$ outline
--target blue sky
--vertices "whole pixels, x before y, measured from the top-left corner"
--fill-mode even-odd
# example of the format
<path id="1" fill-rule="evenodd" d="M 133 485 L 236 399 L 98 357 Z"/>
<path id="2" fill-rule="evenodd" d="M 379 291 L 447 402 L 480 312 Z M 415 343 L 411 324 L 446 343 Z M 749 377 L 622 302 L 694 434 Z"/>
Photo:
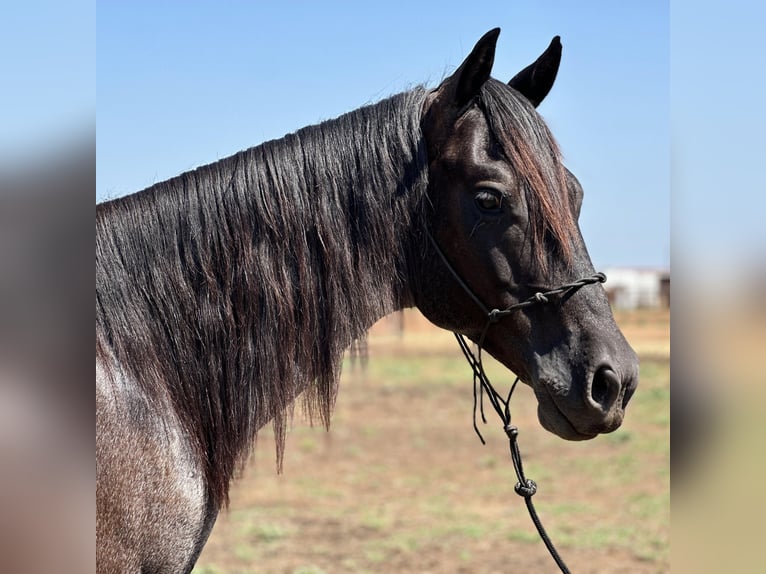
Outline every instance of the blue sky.
<path id="1" fill-rule="evenodd" d="M 766 131 L 766 79 L 764 59 L 764 24 L 766 20 L 766 4 L 749 0 L 731 0 L 725 4 L 705 2 L 691 6 L 686 2 L 672 2 L 671 7 L 671 119 L 671 140 L 673 232 L 674 259 L 689 277 L 688 285 L 695 294 L 713 284 L 730 293 L 748 282 L 748 275 L 760 274 L 761 280 L 766 276 Z"/>
<path id="2" fill-rule="evenodd" d="M 502 27 L 493 75 L 506 80 L 537 57 L 554 35 L 561 35 L 565 52 L 555 88 L 539 109 L 561 145 L 567 165 L 579 178 L 586 192 L 580 225 L 596 267 L 620 265 L 667 266 L 670 259 L 670 155 L 669 2 L 543 2 L 444 2 L 331 3 L 325 2 L 227 3 L 149 2 L 99 3 L 97 23 L 97 200 L 132 193 L 182 172 L 420 84 L 433 86 L 455 69 L 483 33 L 496 26 Z"/>
<path id="3" fill-rule="evenodd" d="M 24 2 L 3 2 L 0 8 L 0 21 L 2 26 L 0 34 L 0 126 L 0 169 L 17 166 L 20 159 L 25 162 L 38 160 L 40 153 L 69 142 L 73 136 L 79 140 L 92 137 L 95 126 L 96 95 L 94 70 L 96 63 L 94 46 L 96 25 L 95 2 L 78 0 L 59 2 L 51 0 L 28 0 Z"/>

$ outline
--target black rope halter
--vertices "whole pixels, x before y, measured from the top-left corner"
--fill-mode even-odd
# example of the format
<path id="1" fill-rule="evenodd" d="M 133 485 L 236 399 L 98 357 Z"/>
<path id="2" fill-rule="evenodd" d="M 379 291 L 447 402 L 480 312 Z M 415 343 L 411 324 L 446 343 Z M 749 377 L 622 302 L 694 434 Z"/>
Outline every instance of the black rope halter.
<path id="1" fill-rule="evenodd" d="M 517 438 L 519 433 L 518 428 L 511 423 L 510 400 L 519 380 L 517 376 L 505 399 L 493 387 L 484 369 L 482 361 L 482 351 L 485 338 L 490 326 L 517 311 L 535 305 L 547 304 L 551 297 L 573 292 L 586 285 L 606 282 L 605 274 L 598 272 L 588 277 L 542 292 L 538 292 L 527 299 L 503 309 L 489 309 L 464 281 L 450 263 L 430 233 L 427 233 L 428 238 L 447 269 L 461 287 L 477 305 L 487 319 L 477 343 L 477 353 L 474 354 L 465 338 L 462 334 L 454 333 L 461 350 L 473 372 L 474 411 L 473 418 L 473 427 L 481 442 L 486 444 L 476 422 L 477 406 L 483 422 L 487 422 L 484 412 L 483 399 L 485 392 L 490 403 L 503 423 L 503 428 L 509 439 L 510 454 L 518 481 L 514 488 L 515 492 L 523 497 L 531 518 L 540 536 L 549 552 L 561 571 L 566 574 L 570 571 L 557 551 L 540 521 L 531 497 L 537 492 L 537 483 L 525 476 Z"/>

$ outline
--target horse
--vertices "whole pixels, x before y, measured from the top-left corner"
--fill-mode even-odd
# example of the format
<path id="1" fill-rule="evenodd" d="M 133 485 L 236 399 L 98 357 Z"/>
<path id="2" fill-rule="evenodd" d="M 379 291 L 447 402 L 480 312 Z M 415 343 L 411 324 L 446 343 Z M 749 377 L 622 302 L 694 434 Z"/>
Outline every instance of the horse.
<path id="1" fill-rule="evenodd" d="M 528 307 L 489 324 L 477 301 L 490 308 L 506 309 L 548 286 L 595 272 L 577 223 L 584 190 L 564 166 L 558 146 L 536 108 L 552 88 L 561 60 L 561 40 L 556 36 L 538 59 L 506 83 L 491 77 L 499 28 L 484 34 L 456 71 L 430 90 L 421 86 L 174 177 L 132 195 L 96 204 L 97 571 L 102 572 L 190 572 L 221 510 L 228 505 L 228 487 L 244 463 L 260 428 L 272 423 L 276 438 L 278 467 L 282 462 L 287 423 L 299 396 L 313 419 L 329 426 L 344 352 L 379 319 L 402 308 L 417 307 L 430 322 L 473 340 L 534 389 L 541 426 L 567 440 L 586 440 L 619 427 L 638 380 L 638 358 L 616 325 L 604 289 L 596 284 L 563 293 L 553 304 Z"/>

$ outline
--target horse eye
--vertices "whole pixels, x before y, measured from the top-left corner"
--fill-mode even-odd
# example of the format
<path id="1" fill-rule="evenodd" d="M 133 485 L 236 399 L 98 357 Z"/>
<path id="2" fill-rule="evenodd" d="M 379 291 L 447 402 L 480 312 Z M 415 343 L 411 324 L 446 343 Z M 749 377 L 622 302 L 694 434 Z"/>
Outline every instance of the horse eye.
<path id="1" fill-rule="evenodd" d="M 502 203 L 502 198 L 500 194 L 494 190 L 482 189 L 475 194 L 474 199 L 480 208 L 485 211 L 499 211 Z"/>

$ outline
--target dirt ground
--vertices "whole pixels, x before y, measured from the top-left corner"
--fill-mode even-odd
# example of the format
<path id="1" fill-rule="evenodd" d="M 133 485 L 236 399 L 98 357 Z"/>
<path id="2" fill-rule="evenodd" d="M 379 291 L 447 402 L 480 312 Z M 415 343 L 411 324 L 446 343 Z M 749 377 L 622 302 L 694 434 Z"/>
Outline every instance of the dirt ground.
<path id="1" fill-rule="evenodd" d="M 473 573 L 558 571 L 532 526 L 522 499 L 512 491 L 516 480 L 502 429 L 493 412 L 482 431 L 488 443 L 483 447 L 472 429 L 472 377 L 451 334 L 433 328 L 413 310 L 381 321 L 370 333 L 364 369 L 359 362 L 347 362 L 330 431 L 308 425 L 298 408 L 288 440 L 282 475 L 276 474 L 273 437 L 269 431 L 261 432 L 252 462 L 232 488 L 230 510 L 221 515 L 194 572 L 200 574 L 255 572 L 301 574 L 362 572 Z M 621 430 L 584 443 L 566 442 L 544 431 L 537 422 L 535 398 L 529 388 L 518 388 L 512 402 L 513 421 L 520 429 L 520 442 L 527 476 L 539 484 L 535 502 L 544 524 L 573 573 L 652 573 L 669 571 L 669 310 L 620 313 L 617 320 L 641 358 L 641 381 Z M 493 363 L 487 369 L 496 387 L 506 387 L 512 380 L 507 370 Z"/>

